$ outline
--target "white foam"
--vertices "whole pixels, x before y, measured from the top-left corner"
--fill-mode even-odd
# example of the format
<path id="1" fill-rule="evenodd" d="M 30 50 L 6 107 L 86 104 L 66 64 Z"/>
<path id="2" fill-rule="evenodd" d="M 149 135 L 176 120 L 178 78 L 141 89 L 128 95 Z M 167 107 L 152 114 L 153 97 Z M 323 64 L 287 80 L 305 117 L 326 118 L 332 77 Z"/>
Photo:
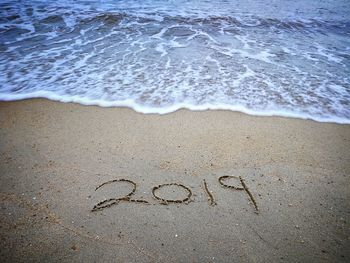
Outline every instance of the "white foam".
<path id="1" fill-rule="evenodd" d="M 158 45 L 157 43 L 156 50 L 157 51 L 161 53 L 161 57 L 162 57 L 168 54 L 168 53 L 164 47 L 165 44 L 163 43 L 159 43 Z"/>
<path id="2" fill-rule="evenodd" d="M 201 105 L 196 105 L 185 103 L 179 103 L 171 106 L 159 108 L 143 106 L 137 103 L 133 99 L 129 99 L 117 101 L 109 101 L 98 99 L 92 99 L 75 96 L 58 95 L 54 93 L 46 91 L 38 91 L 33 93 L 21 94 L 8 94 L 0 93 L 0 100 L 5 101 L 13 101 L 36 98 L 43 98 L 66 103 L 76 103 L 84 105 L 106 107 L 125 107 L 130 108 L 137 112 L 145 114 L 158 114 L 162 115 L 171 113 L 182 109 L 186 109 L 194 111 L 217 110 L 225 110 L 244 113 L 249 115 L 258 116 L 275 116 L 293 118 L 309 120 L 313 120 L 319 122 L 323 122 L 343 124 L 350 124 L 350 119 L 341 118 L 333 116 L 334 117 L 321 117 L 313 116 L 308 114 L 292 112 L 278 109 L 274 110 L 258 111 L 247 108 L 241 105 L 231 105 L 223 103 L 215 104 L 206 103 Z"/>
<path id="3" fill-rule="evenodd" d="M 168 29 L 169 28 L 165 27 L 161 29 L 161 31 L 151 36 L 151 38 L 162 39 L 162 38 L 164 34 Z"/>

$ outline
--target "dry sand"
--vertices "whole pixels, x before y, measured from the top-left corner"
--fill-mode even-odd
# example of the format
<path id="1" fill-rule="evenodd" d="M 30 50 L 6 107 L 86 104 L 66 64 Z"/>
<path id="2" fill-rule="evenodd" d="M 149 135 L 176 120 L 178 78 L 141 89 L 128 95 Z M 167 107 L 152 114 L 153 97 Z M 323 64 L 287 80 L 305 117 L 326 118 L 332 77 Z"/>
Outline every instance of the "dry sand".
<path id="1" fill-rule="evenodd" d="M 350 262 L 350 126 L 275 117 L 257 117 L 226 111 L 193 112 L 185 110 L 166 115 L 143 115 L 126 108 L 103 108 L 38 100 L 28 100 L 17 102 L 0 102 L 0 163 L 1 197 L 0 262 L 252 262 Z M 174 182 L 181 183 L 193 190 L 192 203 L 161 205 L 152 195 L 152 188 L 160 184 Z M 107 180 L 126 178 L 138 184 L 133 198 L 147 200 L 150 204 L 123 202 L 100 211 L 90 212 L 93 206 L 104 199 L 121 197 L 130 191 L 131 186 L 124 182 L 111 183 L 95 191 L 96 187 Z M 255 199 L 259 209 L 259 214 L 254 213 L 254 207 L 246 191 L 224 188 L 219 184 L 218 178 L 224 175 L 241 176 Z M 174 186 L 161 189 L 156 193 L 165 198 L 184 198 L 187 192 Z M 210 207 L 203 185 L 204 178 L 217 204 Z M 238 179 L 230 179 L 225 183 L 242 187 Z"/>

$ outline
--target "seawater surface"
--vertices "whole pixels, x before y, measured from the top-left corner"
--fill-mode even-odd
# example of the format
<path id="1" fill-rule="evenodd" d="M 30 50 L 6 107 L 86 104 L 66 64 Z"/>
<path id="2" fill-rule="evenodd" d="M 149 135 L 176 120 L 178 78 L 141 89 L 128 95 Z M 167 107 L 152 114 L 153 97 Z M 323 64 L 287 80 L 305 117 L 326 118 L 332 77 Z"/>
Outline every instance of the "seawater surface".
<path id="1" fill-rule="evenodd" d="M 0 0 L 0 100 L 15 100 L 27 98 L 42 97 L 60 101 L 105 106 L 127 106 L 144 113 L 168 113 L 184 107 L 194 110 L 215 109 L 229 109 L 257 115 L 278 115 L 341 123 L 350 123 L 350 0 L 344 0 L 225 0 L 208 1 L 202 0 L 156 0 L 102 1 L 92 0 L 30 1 Z"/>

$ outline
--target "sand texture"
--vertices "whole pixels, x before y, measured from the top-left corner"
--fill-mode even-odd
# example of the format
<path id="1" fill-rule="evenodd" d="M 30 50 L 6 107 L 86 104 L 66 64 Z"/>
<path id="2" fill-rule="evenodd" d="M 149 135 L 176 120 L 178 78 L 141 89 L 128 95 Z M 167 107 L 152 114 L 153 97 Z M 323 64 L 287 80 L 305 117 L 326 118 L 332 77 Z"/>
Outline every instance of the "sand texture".
<path id="1" fill-rule="evenodd" d="M 182 110 L 166 115 L 144 115 L 125 108 L 104 108 L 61 103 L 38 99 L 15 102 L 0 102 L 0 226 L 0 262 L 350 262 L 350 126 L 275 117 L 256 117 L 228 111 L 214 111 L 194 112 Z M 152 190 L 156 185 L 178 183 L 153 190 L 160 199 L 183 200 L 191 193 L 189 200 L 183 203 L 166 203 L 153 197 Z M 111 206 L 94 212 L 91 211 L 96 204 L 106 199 L 125 197 L 121 201 L 110 201 Z M 103 183 L 114 179 L 125 179 L 136 183 L 136 188 L 128 181 L 117 181 L 95 188 Z M 223 185 L 234 186 L 239 189 L 221 186 L 218 179 L 223 176 L 237 176 L 222 179 Z M 130 199 L 149 202 L 131 202 Z"/>

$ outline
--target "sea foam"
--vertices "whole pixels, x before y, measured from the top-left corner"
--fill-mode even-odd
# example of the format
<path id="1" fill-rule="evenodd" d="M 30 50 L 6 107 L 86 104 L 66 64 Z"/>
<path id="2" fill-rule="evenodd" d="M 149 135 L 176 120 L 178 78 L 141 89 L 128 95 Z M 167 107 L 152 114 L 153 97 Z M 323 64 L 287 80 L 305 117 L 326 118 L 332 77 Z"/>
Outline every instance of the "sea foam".
<path id="1" fill-rule="evenodd" d="M 129 107 L 139 112 L 165 114 L 184 108 L 192 110 L 218 109 L 237 111 L 260 116 L 282 116 L 315 120 L 325 122 L 350 123 L 350 22 L 347 15 L 350 11 L 350 6 L 343 1 L 323 1 L 317 4 L 296 0 L 293 4 L 283 1 L 275 1 L 273 7 L 266 1 L 204 1 L 113 1 L 39 1 L 24 2 L 0 0 L 0 100 L 15 100 L 40 97 L 60 101 L 107 107 Z"/>

